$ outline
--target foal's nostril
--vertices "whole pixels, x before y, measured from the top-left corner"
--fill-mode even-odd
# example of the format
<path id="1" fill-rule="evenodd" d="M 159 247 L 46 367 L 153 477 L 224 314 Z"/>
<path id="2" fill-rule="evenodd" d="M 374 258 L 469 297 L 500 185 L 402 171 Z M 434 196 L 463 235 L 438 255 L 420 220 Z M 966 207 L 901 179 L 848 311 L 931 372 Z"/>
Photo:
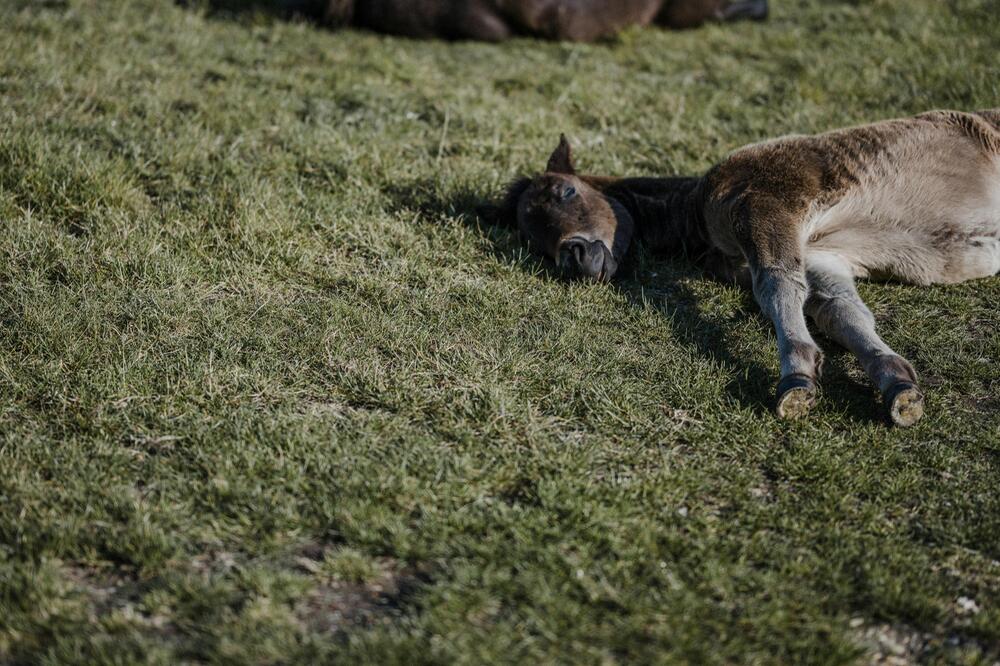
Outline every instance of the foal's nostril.
<path id="1" fill-rule="evenodd" d="M 584 266 L 587 253 L 587 245 L 584 240 L 574 238 L 563 242 L 560 247 L 560 265 L 568 269 L 578 270 Z"/>

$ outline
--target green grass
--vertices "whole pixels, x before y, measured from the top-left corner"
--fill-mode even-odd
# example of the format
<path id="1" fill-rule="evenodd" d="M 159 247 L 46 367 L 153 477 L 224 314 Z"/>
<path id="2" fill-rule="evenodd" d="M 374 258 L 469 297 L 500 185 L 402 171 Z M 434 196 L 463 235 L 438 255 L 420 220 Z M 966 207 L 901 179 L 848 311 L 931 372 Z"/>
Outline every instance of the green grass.
<path id="1" fill-rule="evenodd" d="M 769 410 L 778 365 L 772 331 L 745 294 L 703 278 L 691 264 L 642 255 L 616 285 L 568 284 L 519 248 L 512 234 L 477 222 L 473 207 L 518 173 L 538 170 L 564 130 L 576 141 L 579 168 L 610 174 L 694 174 L 744 143 L 791 132 L 809 132 L 941 107 L 972 109 L 999 105 L 1000 5 L 966 0 L 775 0 L 772 21 L 677 33 L 636 29 L 605 45 L 434 43 L 323 29 L 256 16 L 227 17 L 155 0 L 126 2 L 0 0 L 0 441 L 0 663 L 614 663 L 861 663 L 886 655 L 917 662 L 991 664 L 1000 657 L 1000 277 L 949 287 L 862 284 L 886 341 L 916 365 L 928 395 L 928 415 L 914 430 L 889 429 L 855 361 L 828 341 L 824 402 L 805 423 L 780 423 Z"/>

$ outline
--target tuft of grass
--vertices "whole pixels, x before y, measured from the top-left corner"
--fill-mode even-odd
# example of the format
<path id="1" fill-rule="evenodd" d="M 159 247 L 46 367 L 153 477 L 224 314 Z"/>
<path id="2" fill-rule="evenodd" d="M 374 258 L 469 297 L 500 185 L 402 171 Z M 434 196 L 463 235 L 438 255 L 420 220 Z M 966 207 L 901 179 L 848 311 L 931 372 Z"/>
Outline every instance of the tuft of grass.
<path id="1" fill-rule="evenodd" d="M 331 552 L 327 553 L 320 568 L 321 573 L 330 577 L 334 580 L 357 583 L 363 583 L 375 580 L 379 573 L 377 564 L 362 552 L 353 548 L 341 548 Z"/>
<path id="2" fill-rule="evenodd" d="M 865 283 L 860 288 L 889 344 L 916 364 L 928 393 L 928 416 L 912 430 L 889 429 L 856 362 L 828 341 L 824 402 L 806 423 L 779 423 L 769 410 L 777 363 L 772 332 L 745 293 L 705 279 L 689 264 L 642 254 L 616 285 L 567 284 L 522 250 L 511 232 L 482 225 L 472 211 L 515 175 L 540 169 L 562 130 L 574 138 L 580 167 L 596 173 L 696 174 L 741 144 L 791 132 L 809 132 L 943 107 L 997 107 L 1000 12 L 993 0 L 782 0 L 767 23 L 714 26 L 683 33 L 633 29 L 608 45 L 419 42 L 277 20 L 264 14 L 226 17 L 160 0 L 39 2 L 0 1 L 0 658 L 16 663 L 511 663 L 853 663 L 888 657 L 924 663 L 991 663 L 1000 657 L 1000 313 L 1000 279 L 929 288 Z"/>

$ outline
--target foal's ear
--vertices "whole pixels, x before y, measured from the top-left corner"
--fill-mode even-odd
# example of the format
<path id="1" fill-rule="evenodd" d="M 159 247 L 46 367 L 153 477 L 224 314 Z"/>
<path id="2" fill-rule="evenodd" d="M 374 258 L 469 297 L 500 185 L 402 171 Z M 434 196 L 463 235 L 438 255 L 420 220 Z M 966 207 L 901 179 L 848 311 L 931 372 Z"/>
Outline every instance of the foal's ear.
<path id="1" fill-rule="evenodd" d="M 572 161 L 572 151 L 565 134 L 561 134 L 559 144 L 550 157 L 546 169 L 547 172 L 571 175 L 576 173 Z"/>
<path id="2" fill-rule="evenodd" d="M 530 178 L 518 178 L 508 186 L 502 199 L 496 204 L 487 204 L 477 208 L 477 213 L 486 223 L 517 228 L 517 211 L 520 198 L 532 182 Z"/>

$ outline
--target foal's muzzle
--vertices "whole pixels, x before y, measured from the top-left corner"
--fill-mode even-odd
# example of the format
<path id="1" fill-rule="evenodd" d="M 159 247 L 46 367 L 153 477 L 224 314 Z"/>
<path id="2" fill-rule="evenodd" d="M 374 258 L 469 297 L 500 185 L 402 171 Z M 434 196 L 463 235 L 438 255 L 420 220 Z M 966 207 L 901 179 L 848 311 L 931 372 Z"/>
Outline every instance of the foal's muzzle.
<path id="1" fill-rule="evenodd" d="M 557 264 L 569 277 L 580 277 L 604 281 L 609 280 L 614 274 L 617 269 L 617 262 L 602 241 L 591 241 L 578 237 L 574 237 L 560 243 L 557 260 Z"/>

